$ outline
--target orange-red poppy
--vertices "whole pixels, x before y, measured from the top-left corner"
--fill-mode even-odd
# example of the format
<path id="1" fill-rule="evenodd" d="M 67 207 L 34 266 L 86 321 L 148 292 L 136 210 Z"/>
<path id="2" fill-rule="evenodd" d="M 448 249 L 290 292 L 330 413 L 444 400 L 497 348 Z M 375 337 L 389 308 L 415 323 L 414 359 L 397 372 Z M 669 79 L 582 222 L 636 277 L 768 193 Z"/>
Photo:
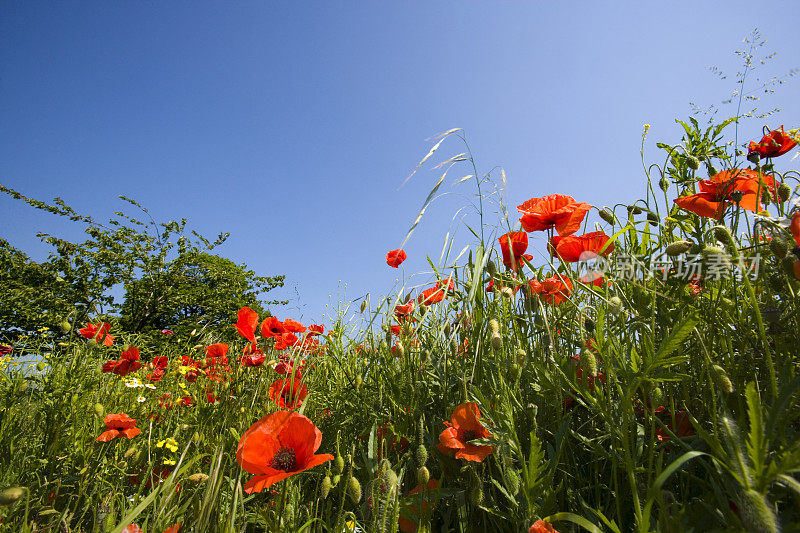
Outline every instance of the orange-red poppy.
<path id="1" fill-rule="evenodd" d="M 287 332 L 296 333 L 300 333 L 305 332 L 307 328 L 299 322 L 292 319 L 286 318 L 283 322 L 284 327 Z"/>
<path id="2" fill-rule="evenodd" d="M 535 294 L 540 296 L 545 302 L 559 305 L 569 297 L 572 291 L 573 287 L 571 280 L 566 277 L 556 275 L 546 278 L 540 282 L 534 278 L 529 281 L 529 286 L 530 294 Z"/>
<path id="3" fill-rule="evenodd" d="M 94 339 L 98 342 L 106 346 L 112 346 L 113 344 L 114 337 L 108 333 L 111 327 L 109 323 L 104 322 L 96 324 L 87 323 L 87 326 L 78 330 L 79 333 L 84 337 L 88 339 Z"/>
<path id="4" fill-rule="evenodd" d="M 141 368 L 139 349 L 136 347 L 131 347 L 122 353 L 119 360 L 112 360 L 105 363 L 102 368 L 102 372 L 111 372 L 120 376 L 124 376 Z"/>
<path id="5" fill-rule="evenodd" d="M 386 261 L 389 266 L 396 268 L 398 268 L 400 264 L 406 260 L 407 256 L 406 252 L 400 248 L 395 250 L 389 251 L 386 255 Z"/>
<path id="6" fill-rule="evenodd" d="M 717 173 L 712 178 L 699 181 L 699 193 L 674 199 L 674 203 L 684 209 L 695 213 L 700 216 L 717 219 L 721 219 L 727 207 L 736 203 L 734 200 L 739 196 L 738 205 L 745 209 L 756 212 L 761 210 L 761 198 L 760 193 L 766 190 L 773 198 L 777 198 L 777 185 L 773 176 L 760 174 L 750 169 L 732 169 Z"/>
<path id="7" fill-rule="evenodd" d="M 529 529 L 529 533 L 558 533 L 550 523 L 544 520 L 539 519 Z"/>
<path id="8" fill-rule="evenodd" d="M 266 338 L 275 337 L 287 332 L 287 330 L 282 322 L 272 315 L 263 320 L 260 327 L 262 337 Z"/>
<path id="9" fill-rule="evenodd" d="M 298 364 L 293 358 L 283 357 L 274 367 L 275 372 L 288 375 L 294 374 L 295 379 L 299 380 L 302 376 L 305 365 L 305 360 L 301 360 Z"/>
<path id="10" fill-rule="evenodd" d="M 269 389 L 269 396 L 276 404 L 281 409 L 294 409 L 300 407 L 307 395 L 307 387 L 300 379 L 295 376 L 294 380 L 290 379 L 279 379 L 273 382 Z"/>
<path id="11" fill-rule="evenodd" d="M 538 198 L 532 198 L 516 208 L 522 215 L 520 219 L 524 230 L 528 232 L 548 230 L 554 228 L 562 236 L 572 234 L 578 230 L 586 214 L 592 206 L 584 202 L 577 203 L 572 196 L 558 194 L 553 194 Z"/>
<path id="12" fill-rule="evenodd" d="M 687 412 L 682 410 L 675 413 L 674 416 L 662 406 L 655 409 L 655 413 L 665 422 L 666 428 L 680 438 L 695 435 L 695 431 Z M 658 440 L 662 442 L 667 442 L 672 438 L 668 431 L 659 426 L 655 429 L 655 433 Z"/>
<path id="13" fill-rule="evenodd" d="M 797 245 L 800 246 L 800 210 L 793 215 L 790 225 L 790 230 L 792 234 Z"/>
<path id="14" fill-rule="evenodd" d="M 283 350 L 288 348 L 293 347 L 298 340 L 297 336 L 292 333 L 286 332 L 277 336 L 275 341 L 274 348 L 277 350 Z"/>
<path id="15" fill-rule="evenodd" d="M 216 343 L 206 347 L 205 352 L 209 365 L 221 365 L 223 366 L 228 364 L 227 354 L 229 347 L 226 343 Z"/>
<path id="16" fill-rule="evenodd" d="M 324 333 L 324 326 L 322 325 L 318 325 L 312 324 L 308 326 L 308 334 L 309 336 L 316 335 L 323 335 Z"/>
<path id="17" fill-rule="evenodd" d="M 450 422 L 444 422 L 447 427 L 440 435 L 440 441 L 436 446 L 442 453 L 449 454 L 455 451 L 455 458 L 471 461 L 481 462 L 493 451 L 493 447 L 489 445 L 480 445 L 470 444 L 471 440 L 489 438 L 493 437 L 480 422 L 480 412 L 476 403 L 468 402 L 460 405 L 453 411 Z"/>
<path id="18" fill-rule="evenodd" d="M 314 455 L 321 445 L 322 435 L 320 431 L 307 417 L 291 411 L 278 411 L 262 418 L 246 431 L 239 443 L 236 455 L 237 461 L 242 468 L 255 476 L 248 481 L 244 488 L 247 493 L 260 492 L 279 481 L 333 459 L 333 455 L 327 454 Z"/>
<path id="19" fill-rule="evenodd" d="M 140 429 L 135 427 L 137 421 L 131 418 L 125 413 L 108 414 L 104 419 L 107 430 L 102 433 L 96 440 L 100 442 L 108 442 L 117 437 L 124 436 L 130 439 L 141 433 Z"/>
<path id="20" fill-rule="evenodd" d="M 402 510 L 399 519 L 399 529 L 404 533 L 416 533 L 418 530 L 420 519 L 424 516 L 428 514 L 428 509 L 436 497 L 429 499 L 423 499 L 419 508 L 412 504 Z M 424 487 L 421 483 L 408 493 L 409 497 L 414 496 L 425 490 L 429 492 L 437 490 L 440 482 L 432 477 Z"/>
<path id="21" fill-rule="evenodd" d="M 240 359 L 241 364 L 246 367 L 251 367 L 260 366 L 266 361 L 266 357 L 262 350 L 257 347 L 254 343 L 253 345 L 247 345 L 243 350 L 243 355 Z"/>
<path id="22" fill-rule="evenodd" d="M 248 307 L 242 307 L 238 312 L 237 316 L 238 318 L 237 322 L 234 326 L 240 335 L 254 344 L 256 343 L 255 336 L 255 332 L 258 322 L 258 315 L 255 311 Z"/>
<path id="23" fill-rule="evenodd" d="M 405 304 L 399 304 L 395 306 L 394 313 L 397 318 L 401 320 L 407 317 L 413 313 L 414 307 L 414 301 L 410 301 Z"/>
<path id="24" fill-rule="evenodd" d="M 498 238 L 500 245 L 504 264 L 507 268 L 516 269 L 517 266 L 523 264 L 523 257 L 531 261 L 532 256 L 524 254 L 528 246 L 528 237 L 526 232 L 510 232 Z"/>
<path id="25" fill-rule="evenodd" d="M 786 153 L 797 145 L 797 141 L 784 131 L 783 125 L 778 129 L 773 130 L 764 135 L 759 143 L 752 141 L 749 144 L 749 154 L 756 153 L 765 158 L 770 157 L 777 157 Z"/>
<path id="26" fill-rule="evenodd" d="M 138 525 L 134 524 L 128 524 L 122 531 L 121 533 L 142 533 L 142 531 Z M 174 525 L 167 528 L 163 533 L 179 533 L 180 528 L 182 523 L 178 523 Z"/>
<path id="27" fill-rule="evenodd" d="M 583 261 L 593 259 L 600 255 L 607 256 L 614 250 L 614 244 L 609 242 L 611 238 L 601 231 L 595 231 L 580 236 L 570 235 L 565 237 L 553 236 L 550 248 L 551 255 L 558 255 L 563 261 L 570 262 Z"/>

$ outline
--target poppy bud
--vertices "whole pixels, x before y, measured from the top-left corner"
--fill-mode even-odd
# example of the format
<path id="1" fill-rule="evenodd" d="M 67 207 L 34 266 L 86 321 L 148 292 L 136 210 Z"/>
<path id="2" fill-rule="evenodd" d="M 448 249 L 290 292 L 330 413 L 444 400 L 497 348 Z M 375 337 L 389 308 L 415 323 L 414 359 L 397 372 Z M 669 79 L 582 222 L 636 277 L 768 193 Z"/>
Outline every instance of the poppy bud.
<path id="1" fill-rule="evenodd" d="M 470 489 L 469 497 L 472 504 L 478 506 L 483 502 L 483 493 L 482 489 L 478 484 Z"/>
<path id="2" fill-rule="evenodd" d="M 87 345 L 92 348 L 96 348 L 98 345 L 97 340 L 93 338 L 87 341 Z"/>
<path id="3" fill-rule="evenodd" d="M 500 329 L 500 325 L 498 321 L 499 320 L 492 318 L 494 319 L 489 320 L 489 326 L 492 333 L 499 333 Z"/>
<path id="4" fill-rule="evenodd" d="M 448 322 L 447 324 L 445 324 L 443 332 L 444 332 L 445 337 L 450 337 L 451 333 L 451 326 Z"/>
<path id="5" fill-rule="evenodd" d="M 377 472 L 378 476 L 381 477 L 385 475 L 390 469 L 391 468 L 391 464 L 389 460 L 384 458 L 380 461 L 378 465 Z"/>
<path id="6" fill-rule="evenodd" d="M 194 474 L 189 476 L 188 479 L 193 482 L 198 484 L 207 481 L 209 477 L 207 474 L 203 473 L 196 473 Z"/>
<path id="7" fill-rule="evenodd" d="M 657 225 L 660 220 L 658 215 L 655 212 L 649 211 L 647 213 L 647 219 L 651 224 L 656 225 Z"/>
<path id="8" fill-rule="evenodd" d="M 502 341 L 502 337 L 498 334 L 496 333 L 492 335 L 491 341 L 491 345 L 493 350 L 498 351 L 502 348 L 503 343 Z"/>
<path id="9" fill-rule="evenodd" d="M 345 464 L 344 458 L 340 455 L 335 458 L 334 465 L 334 472 L 340 475 L 343 471 Z"/>
<path id="10" fill-rule="evenodd" d="M 457 339 L 453 336 L 450 340 L 450 348 L 452 353 L 457 353 L 459 347 Z"/>
<path id="11" fill-rule="evenodd" d="M 367 304 L 367 302 L 365 298 L 364 300 L 362 300 L 360 307 L 360 311 L 362 314 L 366 310 Z"/>
<path id="12" fill-rule="evenodd" d="M 60 323 L 60 328 L 62 332 L 62 333 L 66 334 L 67 333 L 71 330 L 71 326 L 69 322 L 65 320 Z"/>
<path id="13" fill-rule="evenodd" d="M 136 445 L 132 446 L 124 453 L 124 458 L 128 458 L 136 452 Z"/>
<path id="14" fill-rule="evenodd" d="M 488 260 L 486 266 L 487 273 L 491 276 L 495 276 L 497 273 L 497 268 L 495 264 L 492 260 Z"/>
<path id="15" fill-rule="evenodd" d="M 660 405 L 663 398 L 663 391 L 660 387 L 656 386 L 651 389 L 649 396 L 650 401 L 652 405 Z"/>
<path id="16" fill-rule="evenodd" d="M 790 186 L 785 183 L 781 183 L 778 189 L 778 195 L 780 199 L 784 201 L 788 200 L 791 195 L 792 190 Z"/>
<path id="17" fill-rule="evenodd" d="M 690 169 L 695 170 L 699 169 L 700 163 L 699 159 L 697 159 L 694 155 L 688 154 L 686 156 L 686 161 L 687 165 Z"/>
<path id="18" fill-rule="evenodd" d="M 397 353 L 398 357 L 402 358 L 403 357 L 405 356 L 405 352 L 404 347 L 402 343 L 398 341 L 396 344 Z"/>
<path id="19" fill-rule="evenodd" d="M 788 255 L 782 260 L 781 264 L 785 273 L 789 276 L 794 276 L 794 264 L 797 258 L 792 255 Z"/>
<path id="20" fill-rule="evenodd" d="M 772 197 L 768 189 L 764 188 L 761 192 L 761 197 L 763 204 L 764 202 L 765 207 L 770 205 Z"/>
<path id="21" fill-rule="evenodd" d="M 332 487 L 332 482 L 330 477 L 326 475 L 322 482 L 320 490 L 322 498 L 326 499 L 328 496 Z"/>
<path id="22" fill-rule="evenodd" d="M 104 408 L 102 404 L 98 403 L 96 403 L 93 408 L 98 417 L 103 417 L 104 415 Z"/>
<path id="23" fill-rule="evenodd" d="M 712 177 L 718 173 L 718 170 L 709 162 L 706 163 L 707 172 L 708 176 Z"/>
<path id="24" fill-rule="evenodd" d="M 416 461 L 419 466 L 424 466 L 428 458 L 428 453 L 426 447 L 420 443 L 416 450 L 415 457 Z"/>
<path id="25" fill-rule="evenodd" d="M 361 501 L 362 491 L 360 483 L 357 478 L 351 477 L 348 482 L 346 490 L 348 496 L 354 504 L 358 504 Z"/>
<path id="26" fill-rule="evenodd" d="M 45 363 L 40 361 L 36 366 L 37 371 L 41 372 L 46 368 L 46 364 Z"/>
<path id="27" fill-rule="evenodd" d="M 391 344 L 392 342 L 392 334 L 391 330 L 390 330 L 385 333 L 385 341 L 387 344 Z"/>
<path id="28" fill-rule="evenodd" d="M 335 475 L 334 475 L 332 479 L 332 482 L 334 486 L 338 485 L 338 484 L 341 479 L 341 475 L 339 474 Z"/>
<path id="29" fill-rule="evenodd" d="M 783 259 L 788 253 L 788 246 L 786 240 L 778 233 L 773 234 L 772 239 L 769 243 L 769 248 L 778 258 Z"/>
<path id="30" fill-rule="evenodd" d="M 644 211 L 640 207 L 633 205 L 634 206 L 629 206 L 629 208 L 630 212 L 634 215 L 639 215 Z"/>
<path id="31" fill-rule="evenodd" d="M 758 164 L 760 160 L 760 154 L 757 152 L 751 152 L 747 155 L 747 159 L 752 163 L 756 165 L 758 165 Z"/>
<path id="32" fill-rule="evenodd" d="M 520 365 L 518 363 L 514 362 L 511 366 L 510 370 L 509 375 L 512 381 L 515 381 L 519 379 L 521 375 L 521 371 L 522 369 Z"/>
<path id="33" fill-rule="evenodd" d="M 382 477 L 384 484 L 385 490 L 389 491 L 393 490 L 397 488 L 399 484 L 399 480 L 397 474 L 393 470 L 389 469 L 385 473 Z"/>
<path id="34" fill-rule="evenodd" d="M 524 349 L 520 348 L 516 350 L 516 360 L 519 365 L 524 366 L 527 361 L 527 353 Z"/>
<path id="35" fill-rule="evenodd" d="M 716 365 L 711 366 L 711 376 L 714 383 L 719 389 L 729 394 L 733 392 L 734 388 L 732 382 L 722 366 Z"/>
<path id="36" fill-rule="evenodd" d="M 0 505 L 4 506 L 8 506 L 12 504 L 22 497 L 28 490 L 26 487 L 18 487 L 10 487 L 0 492 Z"/>
<path id="37" fill-rule="evenodd" d="M 623 305 L 622 300 L 617 296 L 612 296 L 608 301 L 608 307 L 607 305 L 608 310 L 611 314 L 616 315 L 620 313 L 622 309 Z"/>
<path id="38" fill-rule="evenodd" d="M 426 486 L 430 478 L 430 473 L 427 467 L 423 465 L 417 469 L 416 477 L 417 481 L 417 484 L 421 485 Z"/>
<path id="39" fill-rule="evenodd" d="M 689 250 L 692 245 L 691 241 L 677 241 L 667 246 L 665 250 L 665 254 L 671 257 L 674 257 L 684 253 Z"/>
<path id="40" fill-rule="evenodd" d="M 725 253 L 725 250 L 719 247 L 713 246 L 707 246 L 703 248 L 702 254 L 703 258 L 708 261 L 713 257 L 718 257 L 715 260 L 719 266 L 730 266 L 730 257 L 736 255 L 732 253 L 730 255 Z M 736 248 L 734 245 L 733 247 L 734 251 Z"/>
<path id="41" fill-rule="evenodd" d="M 739 502 L 739 513 L 742 524 L 746 531 L 752 531 L 762 533 L 776 533 L 780 531 L 777 520 L 772 507 L 763 495 L 754 489 L 749 489 L 740 493 Z"/>
<path id="42" fill-rule="evenodd" d="M 614 215 L 610 208 L 604 207 L 599 213 L 600 218 L 609 224 L 614 225 L 615 221 Z"/>
<path id="43" fill-rule="evenodd" d="M 580 357 L 580 361 L 585 371 L 588 375 L 592 376 L 596 375 L 598 370 L 597 361 L 595 355 L 589 350 L 583 350 Z"/>

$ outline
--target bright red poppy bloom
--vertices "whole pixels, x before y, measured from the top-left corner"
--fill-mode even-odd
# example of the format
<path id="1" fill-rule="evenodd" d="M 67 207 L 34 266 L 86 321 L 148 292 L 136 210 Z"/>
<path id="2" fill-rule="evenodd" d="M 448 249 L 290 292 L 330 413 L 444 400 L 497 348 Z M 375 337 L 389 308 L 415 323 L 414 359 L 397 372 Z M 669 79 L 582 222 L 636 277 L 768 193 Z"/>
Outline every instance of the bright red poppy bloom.
<path id="1" fill-rule="evenodd" d="M 571 196 L 559 194 L 553 194 L 538 198 L 532 198 L 516 208 L 522 214 L 520 221 L 525 231 L 529 232 L 546 230 L 555 228 L 558 233 L 563 236 L 571 234 L 578 230 L 586 214 L 592 206 L 584 202 L 577 203 Z"/>
<path id="2" fill-rule="evenodd" d="M 545 302 L 559 305 L 569 297 L 572 291 L 573 287 L 572 283 L 569 278 L 556 275 L 547 278 L 540 282 L 532 278 L 529 282 L 529 287 L 530 293 L 539 295 Z"/>
<path id="3" fill-rule="evenodd" d="M 399 529 L 404 533 L 416 533 L 418 530 L 418 525 L 422 517 L 428 514 L 428 509 L 435 498 L 428 500 L 422 500 L 420 509 L 413 505 L 409 505 L 399 517 Z M 421 484 L 418 485 L 408 493 L 409 497 L 421 493 L 425 488 L 428 492 L 437 490 L 440 482 L 436 479 L 431 478 L 425 487 Z"/>
<path id="4" fill-rule="evenodd" d="M 300 407 L 307 395 L 307 387 L 300 379 L 295 376 L 294 380 L 288 379 L 279 379 L 272 383 L 269 389 L 269 397 L 277 404 L 280 409 L 294 409 Z"/>
<path id="5" fill-rule="evenodd" d="M 444 297 L 444 291 L 441 287 L 437 286 L 435 287 L 429 288 L 422 291 L 417 300 L 420 305 L 424 305 L 428 306 L 443 301 Z"/>
<path id="6" fill-rule="evenodd" d="M 102 372 L 111 372 L 120 376 L 124 376 L 141 368 L 142 364 L 140 361 L 139 349 L 136 347 L 131 347 L 121 354 L 120 360 L 112 360 L 105 363 L 102 368 Z"/>
<path id="7" fill-rule="evenodd" d="M 262 350 L 255 345 L 247 345 L 243 351 L 243 355 L 240 360 L 241 364 L 246 367 L 251 367 L 260 366 L 266 361 L 266 357 Z"/>
<path id="8" fill-rule="evenodd" d="M 218 364 L 225 365 L 228 363 L 227 358 L 227 354 L 229 347 L 226 343 L 215 343 L 205 348 L 205 352 L 206 356 L 209 360 L 209 364 Z"/>
<path id="9" fill-rule="evenodd" d="M 276 337 L 282 334 L 287 332 L 284 324 L 275 317 L 270 316 L 264 319 L 261 324 L 261 336 L 265 338 Z"/>
<path id="10" fill-rule="evenodd" d="M 114 336 L 108 334 L 110 328 L 110 324 L 105 322 L 96 324 L 87 323 L 87 326 L 78 330 L 81 335 L 88 339 L 94 339 L 98 342 L 106 346 L 112 346 L 113 344 Z"/>
<path id="11" fill-rule="evenodd" d="M 733 199 L 737 196 L 741 196 L 738 202 L 739 207 L 756 212 L 761 210 L 761 198 L 759 193 L 767 190 L 774 200 L 777 196 L 777 185 L 773 176 L 769 175 L 762 175 L 755 171 L 748 169 L 733 169 L 720 172 L 709 179 L 699 181 L 700 193 L 674 199 L 674 203 L 686 210 L 707 218 L 721 219 L 727 207 L 736 203 Z"/>
<path id="12" fill-rule="evenodd" d="M 255 336 L 255 332 L 258 322 L 258 315 L 255 311 L 248 307 L 242 307 L 237 314 L 238 319 L 236 324 L 234 326 L 240 335 L 254 344 L 256 343 Z"/>
<path id="13" fill-rule="evenodd" d="M 283 350 L 291 347 L 295 345 L 298 340 L 297 336 L 292 333 L 286 332 L 276 337 L 276 340 L 274 346 L 275 350 Z"/>
<path id="14" fill-rule="evenodd" d="M 327 454 L 314 455 L 321 445 L 322 433 L 307 417 L 291 411 L 278 411 L 262 418 L 247 430 L 238 445 L 236 456 L 237 461 L 242 468 L 255 476 L 247 482 L 244 488 L 246 493 L 260 492 L 279 481 L 333 459 L 333 455 Z"/>
<path id="15" fill-rule="evenodd" d="M 563 260 L 567 262 L 585 261 L 596 258 L 600 255 L 607 256 L 614 250 L 614 243 L 609 243 L 610 239 L 603 231 L 595 231 L 580 236 L 570 235 L 565 237 L 555 236 L 552 239 L 553 246 L 550 246 L 550 251 L 553 256 L 557 255 Z"/>
<path id="16" fill-rule="evenodd" d="M 786 134 L 783 125 L 779 129 L 773 130 L 764 135 L 759 143 L 752 141 L 749 144 L 749 154 L 758 153 L 762 158 L 777 157 L 786 153 L 796 146 L 797 142 L 790 135 Z"/>
<path id="17" fill-rule="evenodd" d="M 535 522 L 529 529 L 529 533 L 558 533 L 550 523 L 540 519 Z"/>
<path id="18" fill-rule="evenodd" d="M 323 335 L 324 333 L 324 326 L 322 325 L 316 325 L 312 324 L 308 326 L 308 334 L 309 336 L 316 335 Z"/>
<path id="19" fill-rule="evenodd" d="M 135 427 L 137 421 L 131 418 L 125 413 L 108 414 L 104 419 L 107 430 L 100 435 L 96 440 L 100 442 L 108 442 L 117 437 L 124 436 L 130 439 L 141 433 L 140 429 Z"/>
<path id="20" fill-rule="evenodd" d="M 493 450 L 493 446 L 469 444 L 469 441 L 482 438 L 491 438 L 492 436 L 480 422 L 480 412 L 476 403 L 471 402 L 460 405 L 453 411 L 450 422 L 445 422 L 446 428 L 440 435 L 440 441 L 437 445 L 437 449 L 447 455 L 455 450 L 455 458 L 471 461 L 482 462 Z"/>
<path id="21" fill-rule="evenodd" d="M 405 304 L 399 304 L 395 306 L 394 313 L 397 318 L 401 320 L 406 317 L 413 313 L 414 307 L 414 301 L 410 301 Z"/>
<path id="22" fill-rule="evenodd" d="M 283 321 L 284 327 L 287 332 L 296 333 L 300 333 L 305 332 L 307 328 L 299 322 L 292 319 L 287 319 Z"/>
<path id="23" fill-rule="evenodd" d="M 398 268 L 400 264 L 406 260 L 407 256 L 406 252 L 401 249 L 397 249 L 391 251 L 386 254 L 386 261 L 389 266 L 396 268 Z"/>
<path id="24" fill-rule="evenodd" d="M 528 246 L 528 237 L 526 232 L 509 232 L 498 239 L 500 244 L 504 264 L 507 268 L 514 269 L 519 265 L 523 265 L 523 258 L 530 260 L 534 257 L 524 254 Z"/>
<path id="25" fill-rule="evenodd" d="M 282 358 L 274 367 L 275 372 L 288 375 L 294 374 L 296 380 L 300 379 L 305 366 L 305 360 L 300 361 L 298 365 L 294 358 Z"/>
<path id="26" fill-rule="evenodd" d="M 0 356 L 4 356 L 12 352 L 13 350 L 14 349 L 10 346 L 6 345 L 0 345 Z"/>
<path id="27" fill-rule="evenodd" d="M 790 230 L 792 234 L 797 245 L 800 246 L 800 210 L 793 215 L 790 225 Z"/>

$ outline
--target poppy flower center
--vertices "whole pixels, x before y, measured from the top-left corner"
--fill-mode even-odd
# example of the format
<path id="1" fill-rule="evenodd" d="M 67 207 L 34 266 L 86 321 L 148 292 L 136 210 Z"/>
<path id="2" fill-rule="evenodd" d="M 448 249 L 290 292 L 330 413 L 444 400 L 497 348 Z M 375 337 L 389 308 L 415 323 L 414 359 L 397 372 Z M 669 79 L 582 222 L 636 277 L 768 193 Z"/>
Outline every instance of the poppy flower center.
<path id="1" fill-rule="evenodd" d="M 463 439 L 465 443 L 470 441 L 476 439 L 478 436 L 476 432 L 472 430 L 465 430 L 463 434 Z"/>
<path id="2" fill-rule="evenodd" d="M 281 447 L 274 455 L 272 461 L 272 467 L 278 470 L 289 472 L 295 469 L 296 465 L 295 449 L 288 447 Z"/>

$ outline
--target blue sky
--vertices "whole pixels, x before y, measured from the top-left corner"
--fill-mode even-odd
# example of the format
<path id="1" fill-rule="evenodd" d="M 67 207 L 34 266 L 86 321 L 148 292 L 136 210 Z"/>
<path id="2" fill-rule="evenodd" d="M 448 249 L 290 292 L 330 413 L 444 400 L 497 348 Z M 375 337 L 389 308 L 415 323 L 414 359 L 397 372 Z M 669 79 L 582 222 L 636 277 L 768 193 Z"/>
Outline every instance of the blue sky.
<path id="1" fill-rule="evenodd" d="M 208 237 L 227 230 L 232 237 L 218 252 L 265 275 L 286 274 L 287 285 L 269 296 L 292 301 L 288 307 L 273 309 L 277 316 L 320 322 L 328 304 L 387 293 L 402 276 L 411 284 L 426 282 L 427 254 L 437 263 L 446 232 L 456 231 L 456 249 L 475 240 L 452 216 L 472 199 L 474 184 L 450 185 L 472 169 L 456 166 L 441 191 L 450 193 L 433 204 L 405 248 L 410 256 L 400 271 L 384 263 L 385 252 L 398 247 L 440 172 L 427 165 L 402 188 L 405 178 L 431 146 L 431 136 L 454 127 L 464 128 L 480 173 L 506 171 L 509 183 L 504 197 L 511 211 L 527 198 L 559 192 L 599 206 L 632 201 L 645 194 L 639 149 L 643 122 L 653 125 L 647 141 L 677 142 L 681 132 L 673 119 L 688 117 L 691 101 L 703 107 L 721 103 L 734 89 L 742 41 L 756 26 L 768 41 L 759 54 L 779 53 L 748 78 L 748 88 L 800 66 L 799 3 L 771 2 L 767 13 L 750 2 L 615 2 L 187 2 L 70 2 L 4 1 L 0 7 L 0 182 L 40 200 L 60 196 L 77 210 L 103 220 L 126 205 L 116 198 L 120 193 L 140 201 L 159 221 L 188 217 L 190 226 Z M 38 260 L 48 251 L 34 235 L 40 231 L 80 238 L 80 229 L 2 196 L 0 235 Z M 756 104 L 764 110 L 779 106 L 783 111 L 767 119 L 742 122 L 740 142 L 760 136 L 761 125 L 798 127 L 798 79 L 791 79 Z M 432 164 L 465 150 L 453 139 L 443 143 Z M 664 159 L 648 142 L 647 161 Z M 729 75 L 724 80 L 707 70 L 713 64 Z M 733 115 L 736 108 L 722 105 L 718 117 Z M 537 235 L 530 249 L 545 248 Z"/>

